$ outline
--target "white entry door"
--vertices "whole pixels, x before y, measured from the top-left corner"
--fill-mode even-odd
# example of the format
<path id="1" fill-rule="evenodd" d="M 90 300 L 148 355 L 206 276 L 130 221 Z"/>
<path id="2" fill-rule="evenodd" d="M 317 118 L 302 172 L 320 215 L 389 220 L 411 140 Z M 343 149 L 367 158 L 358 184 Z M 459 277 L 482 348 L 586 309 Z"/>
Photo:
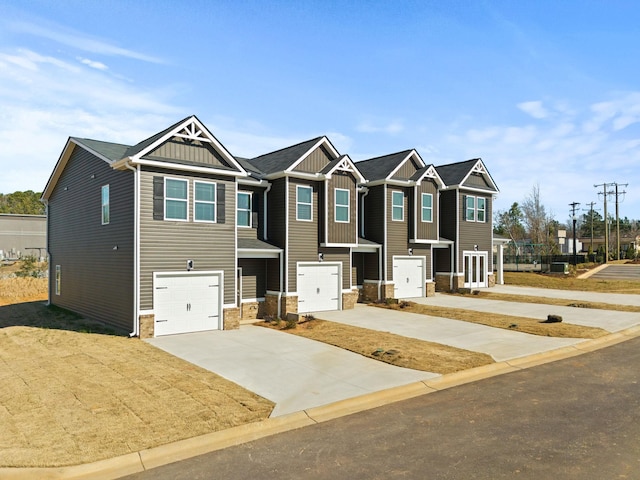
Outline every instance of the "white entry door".
<path id="1" fill-rule="evenodd" d="M 202 273 L 191 272 L 187 273 L 154 273 L 154 311 L 155 315 L 154 332 L 155 336 L 220 329 L 222 328 L 220 312 L 221 287 L 221 273 Z"/>
<path id="2" fill-rule="evenodd" d="M 487 252 L 463 252 L 464 264 L 464 287 L 469 288 L 479 288 L 487 286 L 487 262 L 488 256 Z"/>
<path id="3" fill-rule="evenodd" d="M 410 256 L 404 257 L 394 256 L 393 262 L 394 298 L 408 298 L 425 296 L 424 290 L 425 286 L 425 272 L 426 258 Z"/>
<path id="4" fill-rule="evenodd" d="M 339 310 L 340 308 L 341 285 L 340 270 L 340 264 L 330 263 L 315 263 L 311 264 L 298 264 L 297 273 L 298 312 L 303 313 L 320 311 Z"/>

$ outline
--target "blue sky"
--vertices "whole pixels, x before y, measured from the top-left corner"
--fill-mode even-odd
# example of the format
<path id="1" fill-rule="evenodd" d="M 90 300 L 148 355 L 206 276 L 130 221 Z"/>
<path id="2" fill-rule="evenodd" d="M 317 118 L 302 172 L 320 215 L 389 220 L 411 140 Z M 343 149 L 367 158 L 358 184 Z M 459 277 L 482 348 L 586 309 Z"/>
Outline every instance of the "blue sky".
<path id="1" fill-rule="evenodd" d="M 115 1 L 0 1 L 0 192 L 42 190 L 69 135 L 133 144 L 191 114 L 196 114 L 234 155 L 251 157 L 325 134 L 339 150 L 356 161 L 415 147 L 426 163 L 441 164 L 481 157 L 501 190 L 494 208 L 501 211 L 524 199 L 538 183 L 543 205 L 562 223 L 569 218 L 569 202 L 580 202 L 583 209 L 593 200 L 603 209 L 594 184 L 614 182 L 627 185 L 619 215 L 640 219 L 640 68 L 636 59 L 639 40 L 640 3 L 629 1 L 365 1 Z"/>

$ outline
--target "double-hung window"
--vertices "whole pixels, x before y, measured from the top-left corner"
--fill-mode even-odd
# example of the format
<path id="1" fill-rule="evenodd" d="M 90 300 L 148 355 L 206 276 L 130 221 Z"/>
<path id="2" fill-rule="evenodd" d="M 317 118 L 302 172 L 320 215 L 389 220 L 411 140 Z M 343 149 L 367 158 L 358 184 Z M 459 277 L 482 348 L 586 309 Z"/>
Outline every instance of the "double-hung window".
<path id="1" fill-rule="evenodd" d="M 216 183 L 194 181 L 194 188 L 195 193 L 194 204 L 194 221 L 199 222 L 215 222 L 216 218 L 215 214 L 216 208 Z"/>
<path id="2" fill-rule="evenodd" d="M 476 206 L 477 210 L 476 211 L 476 221 L 479 222 L 483 222 L 483 224 L 486 220 L 486 199 L 482 197 L 477 197 Z"/>
<path id="3" fill-rule="evenodd" d="M 165 220 L 172 220 L 187 221 L 188 201 L 188 180 L 165 178 Z"/>
<path id="4" fill-rule="evenodd" d="M 392 221 L 404 221 L 404 193 L 400 191 L 392 191 Z"/>
<path id="5" fill-rule="evenodd" d="M 349 211 L 350 205 L 350 191 L 345 189 L 341 189 L 335 188 L 335 222 L 347 223 L 349 222 L 350 210 Z"/>
<path id="6" fill-rule="evenodd" d="M 472 196 L 466 196 L 465 213 L 465 220 L 468 221 L 476 221 L 476 214 L 475 205 L 476 197 Z"/>
<path id="7" fill-rule="evenodd" d="M 250 192 L 238 192 L 237 197 L 237 226 L 246 227 L 251 227 L 252 205 L 252 197 Z"/>
<path id="8" fill-rule="evenodd" d="M 308 186 L 304 186 L 298 185 L 296 188 L 296 220 L 311 221 L 312 219 L 312 187 Z"/>
<path id="9" fill-rule="evenodd" d="M 422 222 L 433 222 L 433 195 L 428 193 L 422 193 L 421 200 L 421 218 Z"/>
<path id="10" fill-rule="evenodd" d="M 102 225 L 108 225 L 110 220 L 109 189 L 109 185 L 102 185 L 101 192 L 101 203 L 102 209 L 101 207 L 102 219 Z"/>

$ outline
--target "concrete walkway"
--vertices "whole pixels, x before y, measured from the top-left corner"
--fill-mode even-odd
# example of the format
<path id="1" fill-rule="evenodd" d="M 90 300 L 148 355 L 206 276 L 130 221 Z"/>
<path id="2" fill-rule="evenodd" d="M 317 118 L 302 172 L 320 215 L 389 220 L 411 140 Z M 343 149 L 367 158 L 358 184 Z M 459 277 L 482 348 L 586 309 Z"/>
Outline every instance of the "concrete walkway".
<path id="1" fill-rule="evenodd" d="M 567 299 L 625 305 L 640 306 L 640 295 L 636 295 L 613 293 L 608 293 L 590 292 L 550 289 L 517 286 L 505 285 L 498 285 L 486 291 L 492 293 L 501 293 L 513 295 L 524 295 Z"/>
<path id="2" fill-rule="evenodd" d="M 484 353 L 491 355 L 497 361 L 503 361 L 530 355 L 579 343 L 582 339 L 544 337 L 481 325 L 468 322 L 392 310 L 357 304 L 353 310 L 322 312 L 316 313 L 316 318 L 382 331 Z M 462 302 L 455 302 L 466 298 L 447 296 L 453 302 L 442 302 L 461 309 Z M 411 300 L 426 303 L 433 299 L 445 296 L 438 296 Z"/>
<path id="3" fill-rule="evenodd" d="M 397 367 L 370 359 L 327 344 L 257 326 L 246 325 L 237 330 L 204 332 L 160 337 L 146 340 L 151 344 L 172 354 L 211 371 L 248 389 L 276 403 L 272 417 L 279 416 L 382 390 L 436 377 L 438 374 Z"/>

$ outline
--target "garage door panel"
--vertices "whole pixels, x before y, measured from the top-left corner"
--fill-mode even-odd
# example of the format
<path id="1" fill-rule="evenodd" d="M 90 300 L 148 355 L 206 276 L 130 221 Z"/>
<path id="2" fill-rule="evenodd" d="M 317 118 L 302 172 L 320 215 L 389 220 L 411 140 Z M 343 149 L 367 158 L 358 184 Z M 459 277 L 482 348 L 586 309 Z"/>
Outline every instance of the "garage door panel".
<path id="1" fill-rule="evenodd" d="M 393 264 L 394 298 L 411 298 L 424 296 L 424 271 L 426 260 L 424 257 L 409 257 L 405 258 L 393 258 Z"/>
<path id="2" fill-rule="evenodd" d="M 338 310 L 340 306 L 340 280 L 339 265 L 325 264 L 316 264 L 312 265 L 298 265 L 298 309 L 300 313 L 319 311 Z"/>

